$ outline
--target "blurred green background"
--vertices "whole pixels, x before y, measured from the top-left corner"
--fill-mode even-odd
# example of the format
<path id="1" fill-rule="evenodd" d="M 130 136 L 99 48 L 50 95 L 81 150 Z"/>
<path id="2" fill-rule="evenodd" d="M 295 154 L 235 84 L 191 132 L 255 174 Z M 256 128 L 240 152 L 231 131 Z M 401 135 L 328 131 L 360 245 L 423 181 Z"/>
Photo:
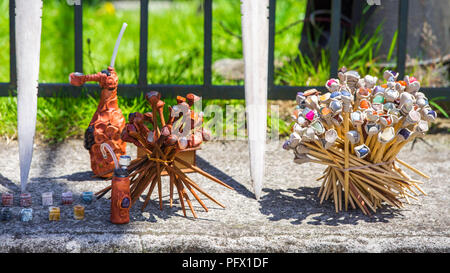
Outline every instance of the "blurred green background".
<path id="1" fill-rule="evenodd" d="M 152 84 L 203 84 L 203 13 L 202 0 L 174 0 L 172 1 L 150 1 L 149 17 L 148 66 L 148 81 Z M 120 83 L 136 83 L 138 78 L 139 34 L 139 5 L 134 5 L 127 2 L 115 2 L 96 0 L 83 0 L 83 73 L 95 73 L 106 68 L 110 61 L 115 41 L 123 22 L 129 24 L 120 45 L 116 65 Z M 306 9 L 307 0 L 279 0 L 276 7 L 275 66 L 275 85 L 322 85 L 329 77 L 329 53 L 324 49 L 318 59 L 311 59 L 307 56 L 300 55 L 298 50 Z M 74 72 L 74 17 L 73 6 L 68 5 L 66 0 L 44 0 L 41 46 L 40 81 L 44 83 L 59 82 L 67 83 L 69 73 Z M 62 95 L 55 98 L 39 98 L 37 131 L 39 138 L 45 141 L 58 142 L 68 137 L 78 137 L 82 136 L 97 106 L 97 97 L 79 98 L 69 98 Z M 213 40 L 212 44 L 213 84 L 243 84 L 243 75 L 236 77 L 225 77 L 215 65 L 225 59 L 242 60 L 241 21 L 240 0 L 213 0 Z M 372 36 L 365 35 L 361 26 L 357 26 L 351 38 L 341 41 L 339 60 L 339 65 L 358 71 L 362 75 L 371 74 L 382 78 L 383 67 L 374 64 L 395 61 L 396 38 L 391 39 L 389 54 L 380 58 L 378 51 L 383 40 L 383 25 L 380 24 Z M 16 98 L 11 96 L 0 98 L 0 135 L 10 139 L 16 137 Z M 0 82 L 9 82 L 9 23 L 8 12 L 1 12 L 0 17 L 0 59 Z M 435 85 L 435 67 L 426 67 L 414 66 L 407 69 L 408 74 L 420 73 L 422 85 Z M 120 98 L 120 105 L 126 117 L 130 112 L 143 111 L 147 108 L 142 98 L 129 99 Z M 269 122 L 279 122 L 281 135 L 286 135 L 290 132 L 287 116 L 283 111 L 290 112 L 292 108 L 280 102 L 282 114 L 280 119 L 272 120 L 269 115 Z M 205 100 L 203 104 L 242 105 L 244 100 Z M 0 8 L 4 11 L 8 10 L 9 0 L 0 0 Z M 447 74 L 441 82 L 448 83 Z"/>

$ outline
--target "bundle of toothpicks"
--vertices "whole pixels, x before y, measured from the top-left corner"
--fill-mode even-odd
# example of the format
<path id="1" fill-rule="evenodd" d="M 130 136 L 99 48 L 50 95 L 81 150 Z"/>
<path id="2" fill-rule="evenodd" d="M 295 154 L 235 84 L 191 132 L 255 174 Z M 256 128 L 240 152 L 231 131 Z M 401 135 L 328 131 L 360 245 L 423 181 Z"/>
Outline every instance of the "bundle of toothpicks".
<path id="1" fill-rule="evenodd" d="M 388 70 L 383 75 L 386 83 L 378 85 L 378 78 L 368 75 L 363 78 L 355 71 L 348 71 L 343 67 L 338 74 L 338 79 L 329 79 L 324 86 L 330 91 L 323 94 L 314 89 L 303 92 L 298 92 L 296 97 L 297 105 L 292 116 L 295 122 L 289 139 L 284 143 L 283 148 L 294 151 L 294 162 L 300 164 L 311 162 L 327 166 L 321 177 L 317 181 L 323 180 L 319 191 L 320 203 L 332 197 L 336 212 L 348 209 L 349 204 L 354 209 L 359 206 L 363 213 L 369 215 L 385 204 L 400 208 L 404 206 L 404 201 L 410 203 L 410 199 L 416 199 L 419 194 L 426 194 L 419 185 L 423 182 L 412 179 L 401 167 L 405 168 L 428 180 L 429 176 L 397 158 L 398 153 L 410 141 L 425 134 L 429 123 L 435 120 L 436 112 L 432 110 L 425 95 L 419 91 L 420 83 L 413 77 L 406 76 L 403 80 L 398 80 L 398 73 Z"/>
<path id="2" fill-rule="evenodd" d="M 181 165 L 193 172 L 198 173 L 212 181 L 230 189 L 233 188 L 193 164 L 184 160 L 178 156 L 182 152 L 198 150 L 203 142 L 211 139 L 211 132 L 203 126 L 203 113 L 194 112 L 193 105 L 202 98 L 191 93 L 184 97 L 178 96 L 176 105 L 168 107 L 169 113 L 167 123 L 164 114 L 164 103 L 159 92 L 154 91 L 147 93 L 145 97 L 153 111 L 145 113 L 131 113 L 121 135 L 122 140 L 134 144 L 144 152 L 128 166 L 130 182 L 131 203 L 133 206 L 143 193 L 148 188 L 142 208 L 144 211 L 156 186 L 157 187 L 160 209 L 163 210 L 162 195 L 162 177 L 164 173 L 169 176 L 170 202 L 172 208 L 174 190 L 177 191 L 184 216 L 186 216 L 185 200 L 188 205 L 194 217 L 198 218 L 188 193 L 189 191 L 206 212 L 208 209 L 198 193 L 203 195 L 220 206 L 224 208 L 225 206 L 207 193 L 179 167 Z M 105 194 L 112 188 L 109 186 L 96 193 L 98 199 Z"/>

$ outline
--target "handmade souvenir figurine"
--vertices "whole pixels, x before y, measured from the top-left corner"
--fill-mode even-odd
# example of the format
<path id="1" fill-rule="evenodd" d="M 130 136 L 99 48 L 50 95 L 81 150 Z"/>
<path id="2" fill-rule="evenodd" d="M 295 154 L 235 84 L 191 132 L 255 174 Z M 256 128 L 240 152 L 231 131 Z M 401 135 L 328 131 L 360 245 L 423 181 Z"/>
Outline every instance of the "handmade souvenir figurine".
<path id="1" fill-rule="evenodd" d="M 61 203 L 64 205 L 71 205 L 73 202 L 73 197 L 72 192 L 63 192 L 61 196 Z"/>
<path id="2" fill-rule="evenodd" d="M 228 188 L 233 189 L 218 179 L 192 164 L 184 160 L 179 156 L 184 152 L 198 150 L 202 142 L 211 139 L 211 133 L 206 129 L 202 127 L 203 113 L 198 114 L 190 107 L 201 98 L 189 93 L 186 98 L 178 96 L 177 100 L 178 104 L 168 108 L 170 112 L 166 121 L 163 114 L 163 108 L 164 104 L 158 92 L 153 91 L 146 94 L 146 99 L 152 107 L 152 112 L 144 113 L 133 113 L 129 115 L 129 119 L 122 133 L 122 139 L 137 146 L 143 152 L 138 154 L 138 158 L 132 161 L 127 169 L 130 176 L 130 182 L 131 206 L 136 202 L 148 186 L 149 188 L 142 209 L 147 206 L 154 188 L 158 186 L 159 205 L 162 210 L 162 175 L 169 175 L 170 199 L 170 207 L 173 203 L 173 191 L 177 190 L 184 215 L 186 216 L 185 201 L 187 202 L 194 216 L 197 217 L 188 194 L 189 190 L 207 212 L 207 208 L 196 192 L 196 190 L 222 207 L 225 206 L 213 198 L 198 186 L 192 179 L 187 176 L 185 172 L 196 172 Z M 111 186 L 96 193 L 99 198 L 111 190 Z M 151 124 L 150 130 L 145 123 Z M 185 171 L 180 165 L 187 169 Z"/>
<path id="3" fill-rule="evenodd" d="M 120 135 L 126 123 L 121 110 L 118 105 L 117 98 L 118 77 L 114 67 L 115 58 L 120 40 L 126 27 L 125 22 L 117 40 L 110 66 L 107 69 L 92 75 L 86 75 L 76 72 L 70 74 L 69 78 L 71 85 L 80 86 L 86 82 L 93 81 L 98 82 L 102 90 L 99 104 L 97 110 L 94 114 L 85 133 L 84 147 L 89 150 L 91 161 L 91 168 L 95 175 L 103 177 L 115 167 L 111 158 L 104 158 L 100 150 L 100 145 L 106 142 L 112 147 L 117 157 L 126 153 L 126 143 L 120 139 Z"/>
<path id="4" fill-rule="evenodd" d="M 43 193 L 42 194 L 42 205 L 45 206 L 52 206 L 53 204 L 53 192 L 45 192 Z"/>
<path id="5" fill-rule="evenodd" d="M 94 195 L 94 193 L 89 191 L 90 192 L 83 192 L 81 196 L 82 202 L 86 204 L 88 204 L 92 203 Z"/>
<path id="6" fill-rule="evenodd" d="M 20 213 L 20 217 L 22 222 L 28 222 L 32 220 L 33 218 L 33 209 L 31 208 L 23 208 Z"/>
<path id="7" fill-rule="evenodd" d="M 59 221 L 60 219 L 60 208 L 58 207 L 49 207 L 49 220 L 52 221 Z"/>
<path id="8" fill-rule="evenodd" d="M 398 73 L 389 70 L 383 74 L 387 84 L 377 85 L 377 77 L 368 76 L 361 78 L 356 72 L 341 70 L 338 74 L 340 80 L 330 79 L 325 86 L 330 92 L 309 100 L 307 91 L 296 97 L 297 103 L 292 119 L 296 122 L 291 135 L 282 148 L 294 151 L 294 162 L 298 164 L 311 163 L 323 164 L 327 166 L 323 176 L 319 180 L 323 180 L 319 193 L 320 203 L 329 198 L 333 198 L 336 212 L 343 210 L 349 205 L 353 208 L 359 207 L 364 214 L 372 214 L 385 203 L 397 207 L 403 207 L 402 199 L 408 200 L 418 194 L 413 189 L 425 194 L 419 185 L 419 181 L 411 179 L 397 164 L 402 165 L 419 175 L 428 179 L 427 175 L 397 158 L 400 149 L 417 136 L 423 135 L 428 129 L 428 123 L 436 118 L 436 113 L 430 108 L 427 98 L 419 90 L 420 84 L 414 77 L 405 77 L 405 81 L 397 81 Z"/>
<path id="9" fill-rule="evenodd" d="M 80 205 L 76 205 L 73 207 L 74 219 L 76 220 L 80 220 L 84 219 L 84 213 L 85 209 L 84 206 Z"/>
<path id="10" fill-rule="evenodd" d="M 28 193 L 22 193 L 20 196 L 20 205 L 23 207 L 30 207 L 32 204 L 32 198 L 30 194 Z"/>
<path id="11" fill-rule="evenodd" d="M 5 206 L 13 206 L 13 201 L 14 199 L 13 194 L 9 193 L 3 193 L 2 196 L 2 205 Z"/>
<path id="12" fill-rule="evenodd" d="M 128 156 L 124 155 L 120 157 L 119 162 L 115 157 L 114 153 L 112 149 L 106 142 L 101 145 L 101 150 L 105 158 L 106 156 L 106 150 L 108 150 L 112 157 L 115 165 L 114 172 L 111 184 L 111 208 L 110 219 L 111 223 L 116 224 L 125 224 L 129 222 L 129 211 L 131 203 L 130 192 L 130 183 L 128 171 L 127 169 L 130 164 L 131 158 Z"/>
<path id="13" fill-rule="evenodd" d="M 11 219 L 11 215 L 12 215 L 11 211 L 9 207 L 6 207 L 2 208 L 0 215 L 1 221 L 9 221 Z"/>

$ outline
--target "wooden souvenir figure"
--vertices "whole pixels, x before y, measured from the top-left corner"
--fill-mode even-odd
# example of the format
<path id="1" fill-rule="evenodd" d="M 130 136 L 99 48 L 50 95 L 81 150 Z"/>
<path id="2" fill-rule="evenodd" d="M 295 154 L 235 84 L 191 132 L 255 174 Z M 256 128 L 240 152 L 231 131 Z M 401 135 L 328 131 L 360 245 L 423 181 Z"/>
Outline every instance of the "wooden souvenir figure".
<path id="1" fill-rule="evenodd" d="M 324 173 L 318 180 L 322 180 L 322 185 L 319 191 L 320 203 L 328 199 L 333 199 L 336 213 L 344 209 L 359 207 L 364 214 L 375 212 L 384 203 L 400 208 L 404 206 L 403 199 L 409 202 L 409 198 L 416 199 L 417 192 L 413 188 L 425 194 L 418 184 L 422 182 L 413 179 L 400 168 L 398 164 L 429 180 L 427 175 L 397 158 L 397 154 L 406 143 L 428 131 L 428 124 L 435 116 L 435 112 L 429 107 L 426 97 L 419 90 L 420 85 L 415 78 L 405 77 L 405 81 L 397 81 L 398 72 L 388 71 L 383 74 L 387 84 L 377 85 L 377 77 L 367 76 L 363 79 L 355 72 L 339 72 L 339 81 L 331 78 L 325 85 L 330 92 L 319 97 L 319 105 L 312 107 L 304 101 L 314 101 L 305 93 L 297 94 L 296 98 L 298 105 L 295 109 L 293 118 L 296 122 L 290 137 L 282 147 L 294 151 L 294 162 L 298 164 L 315 163 L 326 165 Z M 337 116 L 342 111 L 343 123 L 334 121 L 334 128 L 330 128 L 328 108 Z M 316 128 L 319 123 L 327 124 L 326 133 Z M 301 117 L 306 114 L 310 117 L 305 119 Z"/>
<path id="2" fill-rule="evenodd" d="M 98 82 L 102 90 L 98 107 L 85 133 L 84 147 L 89 150 L 92 170 L 96 176 L 102 177 L 106 177 L 104 174 L 114 169 L 114 163 L 111 157 L 104 158 L 100 150 L 101 143 L 108 143 L 113 149 L 118 158 L 126 153 L 126 143 L 120 139 L 121 133 L 125 126 L 125 120 L 121 110 L 118 105 L 117 98 L 118 77 L 114 68 L 114 64 L 119 44 L 127 24 L 124 22 L 116 43 L 110 65 L 107 69 L 92 75 L 86 75 L 76 72 L 70 74 L 69 79 L 71 84 L 75 86 L 80 86 L 87 82 L 91 81 Z"/>
<path id="3" fill-rule="evenodd" d="M 144 210 L 156 185 L 158 192 L 160 209 L 162 209 L 162 175 L 169 175 L 170 201 L 170 207 L 173 203 L 173 193 L 175 188 L 178 193 L 183 212 L 186 217 L 185 202 L 186 201 L 195 218 L 197 217 L 188 194 L 189 191 L 207 212 L 208 210 L 196 191 L 201 193 L 220 206 L 225 207 L 200 188 L 198 184 L 186 175 L 187 172 L 196 172 L 230 189 L 233 189 L 223 182 L 192 164 L 180 158 L 180 154 L 187 151 L 194 151 L 200 148 L 201 143 L 211 138 L 210 132 L 202 126 L 203 118 L 202 113 L 198 114 L 190 107 L 200 98 L 193 94 L 188 94 L 186 98 L 178 96 L 177 100 L 178 104 L 168 108 L 170 112 L 167 123 L 163 113 L 164 103 L 161 99 L 160 93 L 154 91 L 147 93 L 146 98 L 152 108 L 152 112 L 144 113 L 132 113 L 122 133 L 122 140 L 132 143 L 138 147 L 141 151 L 136 159 L 132 161 L 128 168 L 130 183 L 131 205 L 135 203 L 148 187 L 148 189 L 142 209 Z M 112 187 L 108 187 L 96 193 L 99 198 L 108 192 Z M 180 165 L 190 170 L 186 172 Z"/>
<path id="4" fill-rule="evenodd" d="M 121 110 L 118 105 L 117 98 L 118 77 L 113 67 L 108 67 L 108 69 L 93 75 L 84 75 L 77 73 L 70 73 L 70 83 L 76 86 L 80 86 L 89 81 L 94 81 L 99 82 L 101 88 L 102 88 L 100 100 L 98 107 L 85 133 L 84 147 L 89 150 L 91 161 L 91 168 L 95 175 L 100 176 L 104 176 L 103 174 L 114 168 L 114 163 L 111 157 L 104 158 L 100 150 L 100 145 L 105 142 L 111 146 L 118 158 L 126 153 L 126 143 L 120 139 L 120 135 L 125 126 L 125 120 Z"/>

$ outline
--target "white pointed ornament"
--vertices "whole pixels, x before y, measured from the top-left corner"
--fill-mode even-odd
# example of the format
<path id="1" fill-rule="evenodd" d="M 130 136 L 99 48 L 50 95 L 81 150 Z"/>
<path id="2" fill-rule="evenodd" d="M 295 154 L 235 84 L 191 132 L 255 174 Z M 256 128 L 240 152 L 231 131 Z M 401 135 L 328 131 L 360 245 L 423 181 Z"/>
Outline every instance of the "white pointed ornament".
<path id="1" fill-rule="evenodd" d="M 260 197 L 264 180 L 264 166 L 267 119 L 268 55 L 268 41 L 269 35 L 268 8 L 269 4 L 268 0 L 241 0 L 243 47 L 244 59 L 245 91 L 246 105 L 250 160 L 250 168 L 251 178 L 256 199 Z"/>
<path id="2" fill-rule="evenodd" d="M 29 172 L 31 164 L 36 123 L 39 70 L 42 12 L 42 1 L 38 0 L 15 0 L 15 18 L 16 26 L 15 30 L 16 40 L 17 87 L 17 104 L 19 151 L 20 171 L 21 191 L 25 192 L 29 176 Z"/>

